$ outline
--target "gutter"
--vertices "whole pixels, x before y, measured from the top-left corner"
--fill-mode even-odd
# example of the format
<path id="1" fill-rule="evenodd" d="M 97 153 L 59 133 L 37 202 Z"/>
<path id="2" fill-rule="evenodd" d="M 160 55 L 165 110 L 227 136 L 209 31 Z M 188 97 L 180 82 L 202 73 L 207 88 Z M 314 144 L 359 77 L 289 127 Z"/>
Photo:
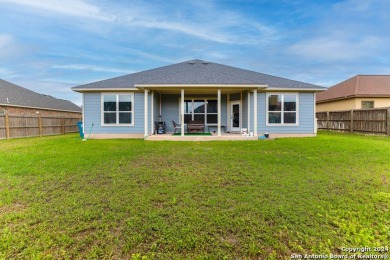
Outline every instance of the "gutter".
<path id="1" fill-rule="evenodd" d="M 0 106 L 16 107 L 25 108 L 37 109 L 46 110 L 54 111 L 67 112 L 78 113 L 82 113 L 82 111 L 63 110 L 59 109 L 55 109 L 39 107 L 24 106 L 20 105 L 5 104 L 1 104 L 0 102 Z"/>

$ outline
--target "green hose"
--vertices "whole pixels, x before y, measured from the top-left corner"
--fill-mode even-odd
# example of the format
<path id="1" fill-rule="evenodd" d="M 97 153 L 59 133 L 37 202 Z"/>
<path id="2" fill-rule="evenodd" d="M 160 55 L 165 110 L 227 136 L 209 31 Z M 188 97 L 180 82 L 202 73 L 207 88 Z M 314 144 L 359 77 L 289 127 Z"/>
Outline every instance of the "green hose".
<path id="1" fill-rule="evenodd" d="M 84 138 L 83 141 L 84 141 L 88 140 L 91 134 L 93 126 L 94 126 L 94 123 L 92 123 L 91 126 L 88 136 L 85 140 Z"/>

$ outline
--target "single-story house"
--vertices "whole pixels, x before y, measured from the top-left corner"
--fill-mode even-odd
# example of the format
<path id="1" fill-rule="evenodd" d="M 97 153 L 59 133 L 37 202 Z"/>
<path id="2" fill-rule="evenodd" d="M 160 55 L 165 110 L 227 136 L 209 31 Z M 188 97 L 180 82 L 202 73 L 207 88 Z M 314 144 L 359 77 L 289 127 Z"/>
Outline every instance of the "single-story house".
<path id="1" fill-rule="evenodd" d="M 89 138 L 147 138 L 156 133 L 155 122 L 165 122 L 166 132 L 180 132 L 183 137 L 187 129 L 187 123 L 194 120 L 204 123 L 206 132 L 214 133 L 214 137 L 222 136 L 226 133 L 239 133 L 244 129 L 255 137 L 267 132 L 271 137 L 292 136 L 316 136 L 315 111 L 315 93 L 326 89 L 319 86 L 211 62 L 200 60 L 192 60 L 175 64 L 118 77 L 74 87 L 73 90 L 82 93 L 84 129 L 93 128 Z M 173 121 L 181 126 L 175 129 Z"/>
<path id="2" fill-rule="evenodd" d="M 358 109 L 362 109 L 386 107 L 390 107 L 390 75 L 357 75 L 340 83 L 339 83 L 316 95 L 316 100 L 317 112 Z"/>
<path id="3" fill-rule="evenodd" d="M 22 87 L 0 79 L 0 113 L 6 113 L 11 116 L 35 116 L 39 115 L 45 117 L 77 118 L 81 118 L 82 109 L 78 106 L 70 101 L 66 100 L 58 99 L 48 95 L 40 94 Z"/>

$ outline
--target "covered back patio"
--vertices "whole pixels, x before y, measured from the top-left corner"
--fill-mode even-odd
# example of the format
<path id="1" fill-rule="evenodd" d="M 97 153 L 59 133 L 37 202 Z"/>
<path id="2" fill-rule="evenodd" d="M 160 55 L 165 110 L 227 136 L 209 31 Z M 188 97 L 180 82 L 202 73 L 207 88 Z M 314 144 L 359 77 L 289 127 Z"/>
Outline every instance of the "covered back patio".
<path id="1" fill-rule="evenodd" d="M 191 139 L 196 140 L 257 140 L 257 134 L 257 114 L 257 90 L 266 86 L 254 85 L 147 85 L 141 85 L 136 86 L 144 91 L 144 127 L 145 131 L 144 136 L 147 140 L 187 140 Z M 188 131 L 188 123 L 194 122 L 203 124 L 200 132 L 211 133 L 208 135 L 187 135 Z M 155 128 L 158 123 L 164 124 L 164 133 L 162 134 Z M 243 130 L 247 135 L 242 135 Z M 174 123 L 180 125 L 175 127 Z"/>

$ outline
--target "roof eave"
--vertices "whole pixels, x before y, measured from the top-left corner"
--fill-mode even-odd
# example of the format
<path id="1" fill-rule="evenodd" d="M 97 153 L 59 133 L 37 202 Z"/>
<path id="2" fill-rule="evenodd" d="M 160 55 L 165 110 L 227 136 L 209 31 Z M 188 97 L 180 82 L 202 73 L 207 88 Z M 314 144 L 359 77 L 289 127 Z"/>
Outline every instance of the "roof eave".
<path id="1" fill-rule="evenodd" d="M 135 84 L 135 88 L 136 87 L 140 89 L 151 88 L 168 88 L 166 87 L 173 88 L 194 88 L 192 87 L 201 88 L 242 88 L 249 89 L 247 88 L 258 89 L 263 89 L 267 87 L 268 87 L 268 85 L 256 84 Z"/>
<path id="2" fill-rule="evenodd" d="M 324 103 L 328 102 L 344 100 L 354 98 L 389 98 L 390 96 L 390 94 L 362 94 L 358 95 L 351 95 L 339 97 L 326 99 L 322 100 L 317 100 L 316 103 Z"/>
<path id="3" fill-rule="evenodd" d="M 309 92 L 321 92 L 327 89 L 325 88 L 281 88 L 283 87 L 279 88 L 271 87 L 272 88 L 267 88 L 264 90 L 271 91 L 292 91 Z"/>
<path id="4" fill-rule="evenodd" d="M 136 88 L 79 88 L 75 87 L 70 89 L 74 90 L 73 91 L 81 93 L 86 92 L 101 92 L 118 91 L 136 91 L 140 89 Z"/>
<path id="5" fill-rule="evenodd" d="M 74 110 L 56 109 L 52 108 L 39 107 L 29 106 L 17 105 L 5 103 L 6 104 L 0 103 L 0 106 L 18 107 L 25 108 L 36 109 L 47 110 L 54 111 L 67 112 L 78 113 L 82 113 L 82 111 L 80 107 L 80 111 Z"/>

